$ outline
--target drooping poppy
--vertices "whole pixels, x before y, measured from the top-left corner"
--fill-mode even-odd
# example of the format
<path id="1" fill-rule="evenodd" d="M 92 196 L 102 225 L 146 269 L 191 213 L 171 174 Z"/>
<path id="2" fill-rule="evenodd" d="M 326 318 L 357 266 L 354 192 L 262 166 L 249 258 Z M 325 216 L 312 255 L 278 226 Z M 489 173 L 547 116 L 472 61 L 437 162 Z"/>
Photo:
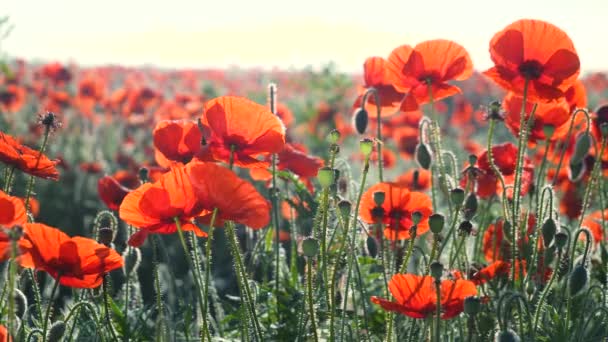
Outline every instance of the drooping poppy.
<path id="1" fill-rule="evenodd" d="M 509 25 L 501 31 L 495 34 L 490 43 L 490 54 L 495 66 L 483 73 L 506 90 L 523 97 L 525 81 L 528 80 L 527 99 L 532 102 L 545 102 L 552 101 L 564 96 L 566 91 L 575 83 L 580 71 L 580 61 L 571 39 L 559 28 L 549 23 L 540 20 L 522 19 Z"/>
<path id="2" fill-rule="evenodd" d="M 452 41 L 438 39 L 423 42 L 412 48 L 406 45 L 401 46 L 393 50 L 388 60 L 387 67 L 387 78 L 398 91 L 408 92 L 401 106 L 401 111 L 409 111 L 416 110 L 419 105 L 435 101 L 443 99 L 461 92 L 459 88 L 446 82 L 453 80 L 463 80 L 468 78 L 473 72 L 472 62 L 467 51 L 460 45 Z"/>
<path id="3" fill-rule="evenodd" d="M 405 94 L 396 90 L 395 88 L 386 77 L 386 60 L 381 57 L 370 57 L 365 60 L 364 65 L 364 87 L 359 90 L 359 94 L 353 106 L 353 110 L 361 107 L 364 94 L 366 90 L 373 87 L 378 93 L 379 104 L 382 112 L 382 117 L 391 115 L 398 111 Z M 377 118 L 377 108 L 376 99 L 373 94 L 369 94 L 366 100 L 365 108 L 370 118 Z"/>
<path id="4" fill-rule="evenodd" d="M 170 234 L 177 232 L 175 217 L 179 220 L 182 230 L 187 231 L 193 231 L 199 236 L 206 236 L 206 233 L 199 229 L 191 220 L 203 213 L 203 206 L 194 193 L 190 178 L 184 165 L 175 165 L 166 173 L 153 183 L 145 183 L 125 196 L 119 208 L 119 215 L 121 219 L 139 229 L 138 237 L 147 233 Z"/>
<path id="5" fill-rule="evenodd" d="M 15 225 L 19 225 L 27 222 L 27 218 L 26 209 L 23 202 L 20 198 L 11 196 L 7 194 L 0 190 L 0 226 L 11 227 Z"/>
<path id="6" fill-rule="evenodd" d="M 370 187 L 362 196 L 359 212 L 362 220 L 368 224 L 383 223 L 385 226 L 384 231 L 384 235 L 387 239 L 396 240 L 411 239 L 411 229 L 414 225 L 412 219 L 412 213 L 418 212 L 423 216 L 416 228 L 416 235 L 419 236 L 429 231 L 428 218 L 432 213 L 432 205 L 430 197 L 423 193 L 411 191 L 407 188 L 392 182 L 383 182 Z M 373 198 L 375 192 L 384 192 L 385 199 L 381 207 L 376 206 Z"/>
<path id="7" fill-rule="evenodd" d="M 192 187 L 193 194 L 202 206 L 203 212 L 197 217 L 197 221 L 209 225 L 214 208 L 219 209 L 213 226 L 220 227 L 228 220 L 243 224 L 254 229 L 264 228 L 270 222 L 270 204 L 255 188 L 252 184 L 240 178 L 232 171 L 222 166 L 213 163 L 191 162 L 187 167 L 187 171 Z"/>
<path id="8" fill-rule="evenodd" d="M 7 134 L 0 132 L 0 160 L 6 164 L 16 168 L 24 172 L 34 176 L 46 179 L 58 180 L 59 174 L 56 168 L 57 161 L 50 160 L 47 156 L 20 143 L 13 137 Z"/>
<path id="9" fill-rule="evenodd" d="M 244 98 L 232 96 L 224 96 L 212 100 L 206 103 L 204 113 L 200 119 L 200 124 L 203 130 L 203 135 L 207 143 L 205 150 L 216 160 L 230 162 L 231 149 L 233 152 L 233 164 L 243 167 L 262 167 L 270 165 L 267 161 L 256 159 L 274 153 L 278 153 L 283 149 L 285 142 L 285 127 L 278 117 L 268 110 L 268 108 Z M 200 159 L 208 160 L 209 156 Z"/>
<path id="10" fill-rule="evenodd" d="M 513 196 L 513 186 L 515 179 L 515 167 L 517 155 L 517 147 L 513 144 L 509 142 L 492 146 L 492 154 L 495 164 L 501 173 L 503 177 L 505 184 L 508 188 L 506 192 L 509 199 Z M 491 197 L 496 194 L 502 194 L 503 190 L 500 181 L 495 174 L 490 165 L 487 150 L 486 150 L 478 156 L 476 167 L 479 171 L 473 181 L 477 184 L 476 194 L 483 198 Z M 533 166 L 529 158 L 525 157 L 524 160 L 522 176 L 522 186 L 521 195 L 525 196 L 528 192 L 533 180 Z M 468 177 L 463 177 L 463 185 L 467 183 Z"/>
<path id="11" fill-rule="evenodd" d="M 547 138 L 544 131 L 545 126 L 551 126 L 554 130 L 553 134 L 550 139 L 550 141 L 560 140 L 564 138 L 568 131 L 570 124 L 570 108 L 564 97 L 559 100 L 547 103 L 537 103 L 532 126 L 529 131 L 528 143 L 535 144 L 538 140 L 543 141 Z M 521 110 L 523 105 L 523 98 L 518 96 L 513 93 L 508 93 L 504 99 L 503 106 L 506 112 L 505 120 L 505 124 L 515 137 L 519 137 L 520 127 Z M 526 101 L 525 107 L 526 117 L 526 122 L 529 120 L 530 114 L 535 104 L 530 102 Z"/>
<path id="12" fill-rule="evenodd" d="M 153 132 L 154 146 L 164 157 L 171 161 L 175 162 L 188 163 L 201 149 L 202 145 L 202 134 L 197 125 L 194 121 L 184 120 L 166 120 L 158 122 Z"/>
<path id="13" fill-rule="evenodd" d="M 400 313 L 413 318 L 423 319 L 435 314 L 437 307 L 437 292 L 435 287 L 434 280 L 431 276 L 421 276 L 413 274 L 395 274 L 389 282 L 388 286 L 391 293 L 396 301 L 390 301 L 373 296 L 371 298 L 372 302 L 379 305 L 385 310 Z M 445 280 L 441 281 L 440 289 L 441 319 L 450 319 L 460 314 L 464 309 L 464 299 L 469 296 L 473 296 L 477 294 L 477 290 L 474 283 L 467 280 L 458 279 L 456 280 Z"/>
<path id="14" fill-rule="evenodd" d="M 101 285 L 104 274 L 123 266 L 123 260 L 120 254 L 114 250 L 89 238 L 79 237 L 70 237 L 58 229 L 39 223 L 27 223 L 23 225 L 24 234 L 18 243 L 21 253 L 17 260 L 21 267 L 42 270 L 46 272 L 65 286 L 80 288 L 95 288 Z"/>

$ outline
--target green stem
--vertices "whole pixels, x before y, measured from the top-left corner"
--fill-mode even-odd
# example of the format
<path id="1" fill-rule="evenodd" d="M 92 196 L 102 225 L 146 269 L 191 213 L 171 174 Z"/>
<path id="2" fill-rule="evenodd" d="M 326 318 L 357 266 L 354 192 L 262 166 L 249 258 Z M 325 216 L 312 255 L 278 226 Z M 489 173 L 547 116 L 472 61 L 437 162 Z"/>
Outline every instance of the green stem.
<path id="1" fill-rule="evenodd" d="M 441 341 L 440 336 L 441 311 L 441 283 L 438 278 L 435 280 L 436 296 L 436 304 L 435 325 L 435 332 L 434 337 L 437 342 Z"/>
<path id="2" fill-rule="evenodd" d="M 47 333 L 48 325 L 53 305 L 54 298 L 57 290 L 59 286 L 61 275 L 58 275 L 57 279 L 54 284 L 51 293 L 44 320 L 43 325 L 43 332 L 42 330 L 43 337 L 43 341 L 47 342 Z"/>
<path id="3" fill-rule="evenodd" d="M 107 278 L 107 274 L 103 274 L 102 288 L 102 292 L 104 303 L 106 321 L 108 325 L 108 329 L 109 329 L 112 336 L 113 341 L 118 341 L 114 328 L 111 321 L 111 313 L 109 305 L 109 297 L 108 299 L 109 293 L 108 294 L 107 284 L 108 280 Z"/>
<path id="4" fill-rule="evenodd" d="M 403 274 L 407 272 L 407 269 L 410 257 L 411 257 L 413 249 L 415 243 L 416 233 L 416 226 L 412 227 L 412 234 L 411 234 L 407 252 L 405 257 L 404 258 L 400 268 L 399 273 Z"/>
<path id="5" fill-rule="evenodd" d="M 214 226 L 218 209 L 214 208 L 211 218 L 209 226 L 208 237 L 205 247 L 205 275 L 203 293 L 203 305 L 202 309 L 203 323 L 203 335 L 211 342 L 211 337 L 210 332 L 208 326 L 208 292 L 211 275 L 210 273 L 212 253 L 211 254 L 214 229 Z"/>
<path id="6" fill-rule="evenodd" d="M 495 163 L 493 156 L 492 145 L 493 136 L 495 131 L 495 125 L 496 119 L 490 118 L 488 133 L 487 154 L 489 164 L 495 175 L 501 183 L 503 193 L 502 196 L 502 203 L 503 215 L 506 221 L 509 218 L 507 206 L 506 185 L 503 175 L 500 170 Z"/>
<path id="7" fill-rule="evenodd" d="M 603 154 L 606 146 L 607 141 L 606 137 L 602 137 L 601 146 L 599 154 L 597 156 L 592 170 L 590 179 L 585 189 L 585 192 L 583 198 L 583 202 L 580 215 L 578 224 L 576 229 L 580 229 L 584 220 L 585 216 L 585 211 L 589 205 L 589 201 L 593 186 L 598 180 L 601 174 L 601 167 Z"/>
<path id="8" fill-rule="evenodd" d="M 538 322 L 542 313 L 542 308 L 545 299 L 551 290 L 551 287 L 556 278 L 559 268 L 561 262 L 561 258 L 562 250 L 558 248 L 558 254 L 554 270 L 548 284 L 546 286 L 543 290 L 537 304 L 534 317 L 534 323 L 532 333 L 532 340 L 534 340 L 535 336 L 538 326 Z"/>
<path id="9" fill-rule="evenodd" d="M 42 145 L 41 145 L 37 159 L 34 168 L 35 170 L 39 165 L 40 160 L 45 150 L 47 145 L 50 132 L 50 126 L 45 126 L 45 131 Z M 25 204 L 26 210 L 31 211 L 30 205 L 30 198 L 33 188 L 35 181 L 35 176 L 31 176 L 28 185 L 25 200 Z"/>
<path id="10" fill-rule="evenodd" d="M 311 322 L 311 328 L 315 342 L 319 341 L 317 330 L 315 314 L 313 294 L 312 277 L 313 279 L 312 260 L 313 259 L 307 258 L 307 290 L 308 302 L 309 318 Z"/>
<path id="11" fill-rule="evenodd" d="M 377 137 L 376 135 L 377 143 L 377 152 L 378 172 L 379 182 L 383 182 L 383 174 L 382 137 L 382 128 L 381 109 L 379 94 L 377 90 L 373 87 L 366 89 L 361 102 L 361 108 L 365 110 L 365 106 L 368 97 L 370 93 L 373 94 L 376 106 L 377 128 Z"/>

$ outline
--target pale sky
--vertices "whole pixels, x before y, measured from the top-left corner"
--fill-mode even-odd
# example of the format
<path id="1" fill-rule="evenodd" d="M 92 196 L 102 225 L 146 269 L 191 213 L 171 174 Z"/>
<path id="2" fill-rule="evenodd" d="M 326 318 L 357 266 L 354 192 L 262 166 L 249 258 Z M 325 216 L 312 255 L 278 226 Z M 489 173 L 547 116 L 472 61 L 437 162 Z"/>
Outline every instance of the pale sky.
<path id="1" fill-rule="evenodd" d="M 267 0 L 234 1 L 224 0 L 99 0 L 0 0 L 0 16 L 9 15 L 14 30 L 1 46 L 2 52 L 17 57 L 64 61 L 72 60 L 85 65 L 114 64 L 137 65 L 148 64 L 164 67 L 224 67 L 235 65 L 242 67 L 296 67 L 315 66 L 334 61 L 342 71 L 361 71 L 364 58 L 375 55 L 387 57 L 393 48 L 403 44 L 414 45 L 423 40 L 440 38 L 454 40 L 469 51 L 476 69 L 483 70 L 491 65 L 487 46 L 493 34 L 515 20 L 523 18 L 543 19 L 560 27 L 571 37 L 579 54 L 583 71 L 608 70 L 608 0 L 443 0 L 373 0 L 368 1 L 306 0 L 293 1 Z"/>

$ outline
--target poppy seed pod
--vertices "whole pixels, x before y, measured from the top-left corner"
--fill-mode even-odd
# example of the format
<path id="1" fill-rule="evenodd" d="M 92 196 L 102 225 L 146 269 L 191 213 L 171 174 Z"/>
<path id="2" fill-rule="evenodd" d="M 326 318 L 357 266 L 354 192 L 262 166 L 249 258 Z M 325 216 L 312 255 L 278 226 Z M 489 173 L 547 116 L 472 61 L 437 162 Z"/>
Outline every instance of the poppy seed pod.
<path id="1" fill-rule="evenodd" d="M 555 243 L 558 249 L 561 249 L 565 247 L 568 242 L 568 234 L 560 231 L 561 232 L 559 232 L 555 234 Z"/>
<path id="2" fill-rule="evenodd" d="M 507 330 L 497 331 L 495 335 L 494 341 L 497 342 L 517 342 L 521 341 L 520 337 L 512 330 L 508 328 Z"/>
<path id="3" fill-rule="evenodd" d="M 544 246 L 547 247 L 550 245 L 553 240 L 554 237 L 557 230 L 557 225 L 554 219 L 550 217 L 546 219 L 541 228 L 543 239 Z"/>
<path id="4" fill-rule="evenodd" d="M 367 128 L 369 120 L 369 117 L 367 111 L 363 108 L 360 108 L 356 109 L 353 115 L 353 124 L 356 130 L 359 134 L 364 134 Z"/>
<path id="5" fill-rule="evenodd" d="M 496 120 L 503 121 L 504 119 L 504 114 L 502 111 L 502 103 L 499 101 L 493 101 L 488 105 L 487 110 L 487 118 L 490 120 Z"/>
<path id="6" fill-rule="evenodd" d="M 459 225 L 458 230 L 461 234 L 463 234 L 470 235 L 472 231 L 473 227 L 473 226 L 470 221 L 464 221 Z"/>
<path id="7" fill-rule="evenodd" d="M 422 213 L 418 211 L 414 211 L 411 215 L 411 218 L 414 225 L 417 225 L 421 221 L 423 217 Z"/>
<path id="8" fill-rule="evenodd" d="M 457 207 L 461 207 L 464 201 L 465 197 L 465 193 L 463 189 L 459 188 L 455 188 L 450 191 L 450 199 L 453 204 Z"/>
<path id="9" fill-rule="evenodd" d="M 99 229 L 97 239 L 99 242 L 107 246 L 111 246 L 110 245 L 114 239 L 114 231 L 109 227 L 103 227 Z"/>
<path id="10" fill-rule="evenodd" d="M 416 147 L 415 154 L 417 163 L 418 163 L 420 167 L 426 170 L 430 170 L 432 160 L 432 156 L 429 148 L 426 144 L 422 143 L 419 143 Z"/>
<path id="11" fill-rule="evenodd" d="M 477 197 L 474 193 L 470 193 L 466 198 L 464 204 L 464 211 L 463 209 L 465 219 L 467 220 L 471 220 L 475 215 L 477 211 L 478 207 L 478 202 Z"/>
<path id="12" fill-rule="evenodd" d="M 319 245 L 318 240 L 312 237 L 308 237 L 303 241 L 302 246 L 303 254 L 308 257 L 313 257 L 317 255 L 319 251 Z"/>
<path id="13" fill-rule="evenodd" d="M 66 326 L 64 322 L 59 320 L 59 321 L 54 322 L 49 329 L 47 341 L 50 342 L 59 342 L 61 341 L 66 329 Z"/>
<path id="14" fill-rule="evenodd" d="M 149 172 L 148 168 L 144 167 L 141 167 L 139 170 L 138 174 L 139 178 L 142 183 L 145 183 L 149 181 Z"/>
<path id="15" fill-rule="evenodd" d="M 569 276 L 568 283 L 570 296 L 573 296 L 580 292 L 588 283 L 589 275 L 587 269 L 581 264 L 577 264 L 573 269 Z"/>
<path id="16" fill-rule="evenodd" d="M 378 206 L 382 206 L 385 200 L 385 195 L 386 195 L 384 191 L 376 191 L 373 193 L 373 197 L 374 203 Z"/>
<path id="17" fill-rule="evenodd" d="M 478 160 L 478 157 L 476 155 L 472 154 L 470 154 L 468 158 L 469 164 L 472 166 L 476 164 Z"/>
<path id="18" fill-rule="evenodd" d="M 429 217 L 428 223 L 433 234 L 440 234 L 444 227 L 445 223 L 445 218 L 443 215 L 439 214 L 434 214 Z"/>
<path id="19" fill-rule="evenodd" d="M 475 296 L 470 296 L 465 298 L 464 303 L 464 312 L 467 314 L 472 316 L 475 315 L 481 311 L 481 301 L 479 297 Z"/>
<path id="20" fill-rule="evenodd" d="M 366 157 L 370 156 L 373 150 L 373 142 L 372 140 L 368 138 L 365 138 L 360 141 L 360 152 Z"/>
<path id="21" fill-rule="evenodd" d="M 572 160 L 570 160 L 568 171 L 568 178 L 573 182 L 578 182 L 582 177 L 585 173 L 586 169 L 585 163 L 582 162 L 578 163 L 572 163 Z"/>
<path id="22" fill-rule="evenodd" d="M 342 216 L 343 220 L 345 220 L 346 221 L 350 215 L 351 210 L 352 206 L 351 202 L 346 200 L 340 200 L 342 201 L 338 202 L 338 207 Z"/>
<path id="23" fill-rule="evenodd" d="M 341 136 L 340 132 L 336 129 L 332 129 L 334 130 L 331 130 L 327 137 L 328 142 L 331 144 L 337 144 Z"/>
<path id="24" fill-rule="evenodd" d="M 554 134 L 556 129 L 554 125 L 548 124 L 547 124 L 543 126 L 543 134 L 545 135 L 546 139 L 550 139 L 553 135 Z"/>
<path id="25" fill-rule="evenodd" d="M 589 133 L 585 132 L 578 136 L 575 144 L 574 151 L 570 159 L 571 165 L 576 164 L 582 163 L 582 162 L 587 155 L 591 146 L 591 137 Z"/>
<path id="26" fill-rule="evenodd" d="M 329 188 L 334 181 L 334 172 L 332 168 L 328 167 L 323 167 L 319 169 L 317 177 L 321 186 L 325 189 Z"/>
<path id="27" fill-rule="evenodd" d="M 366 240 L 366 247 L 368 252 L 371 257 L 375 258 L 378 254 L 378 246 L 376 241 L 377 240 L 370 236 L 368 236 Z"/>
<path id="28" fill-rule="evenodd" d="M 433 278 L 437 281 L 439 281 L 441 279 L 443 272 L 444 267 L 443 264 L 438 261 L 435 261 L 430 264 L 430 273 Z"/>

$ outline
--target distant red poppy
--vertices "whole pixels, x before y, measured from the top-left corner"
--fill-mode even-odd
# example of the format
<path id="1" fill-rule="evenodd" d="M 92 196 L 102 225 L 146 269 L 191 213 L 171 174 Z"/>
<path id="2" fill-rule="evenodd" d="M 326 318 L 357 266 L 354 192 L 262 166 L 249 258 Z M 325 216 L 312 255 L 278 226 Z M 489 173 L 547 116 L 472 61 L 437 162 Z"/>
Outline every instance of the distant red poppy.
<path id="1" fill-rule="evenodd" d="M 9 84 L 4 87 L 0 87 L 0 111 L 5 112 L 14 113 L 19 111 L 25 103 L 26 93 L 26 89 L 16 84 Z"/>
<path id="2" fill-rule="evenodd" d="M 413 190 L 420 191 L 424 191 L 430 189 L 431 185 L 431 175 L 430 171 L 423 169 L 419 168 L 413 169 L 408 170 L 408 171 L 397 178 L 396 183 Z"/>
<path id="3" fill-rule="evenodd" d="M 405 94 L 396 90 L 395 88 L 386 77 L 386 60 L 381 57 L 370 57 L 365 60 L 364 65 L 364 87 L 358 92 L 360 93 L 353 106 L 354 109 L 360 108 L 362 103 L 364 92 L 369 88 L 375 88 L 378 94 L 383 117 L 393 114 L 399 110 L 401 102 L 404 98 Z M 370 94 L 367 98 L 365 107 L 370 118 L 377 118 L 377 108 L 374 95 Z"/>
<path id="4" fill-rule="evenodd" d="M 215 160 L 229 162 L 231 151 L 233 149 L 234 164 L 243 167 L 261 167 L 270 165 L 267 161 L 256 159 L 272 153 L 278 153 L 283 149 L 285 142 L 285 128 L 281 120 L 265 107 L 247 99 L 233 96 L 224 96 L 212 100 L 206 103 L 204 113 L 201 117 L 200 121 L 207 144 L 206 149 Z M 202 159 L 208 161 L 208 157 Z"/>
<path id="5" fill-rule="evenodd" d="M 555 100 L 564 96 L 566 91 L 575 83 L 580 71 L 580 63 L 577 53 L 571 40 L 566 33 L 554 25 L 540 20 L 522 19 L 509 25 L 501 31 L 494 35 L 490 43 L 490 54 L 495 66 L 483 73 L 504 89 L 522 97 L 526 78 L 528 82 L 527 99 L 532 102 L 545 102 Z"/>
<path id="6" fill-rule="evenodd" d="M 389 118 L 384 119 L 382 125 L 382 134 L 386 137 L 393 136 L 395 131 L 401 127 L 405 126 L 418 129 L 419 123 L 423 116 L 423 113 L 418 110 L 416 111 L 404 112 L 400 112 Z M 375 121 L 370 121 L 370 127 L 375 126 Z"/>
<path id="7" fill-rule="evenodd" d="M 392 136 L 397 146 L 399 153 L 401 157 L 407 160 L 411 159 L 414 157 L 417 145 L 419 141 L 419 130 L 413 127 L 403 126 L 404 127 L 395 128 L 393 131 Z"/>
<path id="8" fill-rule="evenodd" d="M 104 86 L 103 82 L 100 78 L 90 75 L 80 81 L 78 85 L 78 91 L 75 99 L 75 103 L 77 107 L 81 112 L 87 116 L 91 116 L 93 113 L 96 104 L 101 101 L 104 95 Z"/>
<path id="9" fill-rule="evenodd" d="M 399 313 L 413 318 L 424 319 L 434 314 L 437 309 L 437 293 L 433 278 L 429 276 L 421 276 L 413 274 L 395 274 L 389 282 L 389 289 L 396 301 L 390 301 L 373 296 L 371 298 L 372 302 L 379 305 L 385 310 Z M 477 294 L 477 290 L 473 282 L 466 280 L 459 279 L 457 280 L 445 280 L 441 281 L 440 290 L 440 301 L 442 314 L 441 319 L 450 319 L 460 314 L 464 309 L 464 299 L 469 296 L 473 296 Z"/>
<path id="10" fill-rule="evenodd" d="M 303 178 L 309 178 L 316 177 L 318 172 L 319 168 L 323 166 L 323 159 L 309 155 L 305 151 L 301 151 L 295 144 L 287 143 L 282 151 L 278 153 L 278 157 L 277 170 L 288 170 Z M 266 168 L 250 168 L 250 174 L 254 180 L 268 180 L 272 178 L 272 173 Z M 265 159 L 270 160 L 270 155 Z"/>
<path id="11" fill-rule="evenodd" d="M 102 284 L 104 274 L 123 266 L 123 259 L 116 251 L 91 239 L 80 237 L 70 237 L 58 229 L 40 223 L 27 223 L 23 225 L 24 234 L 19 243 L 21 254 L 17 260 L 22 267 L 43 270 L 59 281 L 61 285 L 78 288 L 95 288 Z"/>
<path id="12" fill-rule="evenodd" d="M 484 233 L 483 240 L 482 250 L 484 254 L 486 261 L 491 262 L 499 260 L 506 261 L 510 259 L 511 253 L 511 243 L 505 239 L 505 235 L 503 230 L 504 220 L 500 219 L 496 224 L 490 224 Z M 528 235 L 532 234 L 536 223 L 536 219 L 534 215 L 530 214 L 528 217 L 528 223 L 527 234 L 523 236 L 520 236 L 519 244 L 520 246 L 528 242 Z"/>
<path id="13" fill-rule="evenodd" d="M 56 168 L 57 161 L 50 160 L 47 156 L 20 143 L 13 137 L 7 134 L 0 132 L 0 160 L 6 164 L 15 167 L 24 172 L 34 176 L 47 179 L 58 180 L 59 174 Z"/>
<path id="14" fill-rule="evenodd" d="M 416 235 L 419 236 L 429 231 L 428 218 L 432 213 L 432 205 L 430 197 L 424 193 L 409 191 L 409 189 L 398 184 L 398 183 L 385 182 L 379 183 L 369 188 L 362 196 L 359 212 L 362 220 L 370 224 L 382 222 L 385 226 L 384 235 L 387 239 L 396 240 L 411 239 L 410 229 L 413 227 L 412 215 L 415 211 L 422 213 L 422 220 L 417 224 Z M 385 200 L 382 206 L 382 215 L 379 216 L 378 210 L 373 198 L 375 192 L 385 192 Z"/>
<path id="15" fill-rule="evenodd" d="M 178 217 L 183 231 L 193 231 L 200 236 L 206 236 L 206 233 L 199 229 L 192 221 L 197 216 L 201 215 L 203 211 L 203 205 L 197 199 L 185 166 L 181 165 L 176 165 L 168 172 L 162 175 L 159 180 L 153 183 L 145 183 L 125 196 L 119 209 L 119 215 L 121 219 L 139 229 L 148 233 L 169 234 L 175 233 L 177 229 L 174 218 Z"/>
<path id="16" fill-rule="evenodd" d="M 86 173 L 92 174 L 96 174 L 102 172 L 103 168 L 102 164 L 98 162 L 82 162 L 80 165 L 80 169 Z"/>
<path id="17" fill-rule="evenodd" d="M 604 210 L 605 211 L 600 210 L 593 212 L 585 217 L 582 222 L 582 226 L 587 227 L 592 234 L 595 246 L 599 245 L 599 243 L 603 242 L 605 238 L 604 235 L 603 222 L 604 220 L 608 222 L 608 209 Z"/>
<path id="18" fill-rule="evenodd" d="M 507 197 L 511 198 L 513 194 L 512 186 L 515 181 L 515 166 L 517 154 L 517 147 L 513 144 L 508 142 L 503 144 L 492 146 L 492 153 L 494 162 L 502 175 L 506 186 L 511 186 L 507 191 Z M 502 194 L 503 189 L 499 180 L 496 176 L 490 165 L 487 153 L 487 149 L 478 156 L 476 167 L 480 170 L 474 181 L 477 185 L 476 194 L 481 197 L 486 198 L 498 194 Z M 533 181 L 533 166 L 529 158 L 525 157 L 523 166 L 522 181 L 522 196 L 526 195 Z M 462 184 L 467 184 L 467 177 L 463 177 Z"/>
<path id="19" fill-rule="evenodd" d="M 202 134 L 195 121 L 181 120 L 172 120 L 174 121 L 165 120 L 158 123 L 153 132 L 154 146 L 163 156 L 171 161 L 176 162 L 187 163 L 201 150 L 202 138 Z"/>
<path id="20" fill-rule="evenodd" d="M 432 97 L 434 102 L 461 92 L 459 88 L 446 83 L 451 80 L 463 80 L 468 78 L 473 72 L 472 62 L 467 51 L 457 43 L 447 40 L 431 40 L 420 43 L 413 48 L 406 45 L 396 48 L 390 55 L 387 65 L 387 78 L 397 90 L 408 93 L 401 106 L 401 111 L 409 111 L 416 110 L 420 104 L 430 103 Z"/>
<path id="21" fill-rule="evenodd" d="M 15 225 L 19 225 L 27 222 L 27 216 L 25 207 L 22 200 L 20 198 L 11 196 L 7 194 L 0 190 L 0 226 L 11 227 Z"/>
<path id="22" fill-rule="evenodd" d="M 6 260 L 10 257 L 10 248 L 11 244 L 8 235 L 4 229 L 0 227 L 0 262 L 2 262 Z"/>
<path id="23" fill-rule="evenodd" d="M 568 132 L 571 117 L 569 106 L 564 97 L 559 100 L 547 103 L 537 103 L 533 124 L 529 132 L 528 142 L 533 144 L 539 141 L 544 141 L 546 138 L 544 131 L 544 126 L 553 126 L 554 132 L 549 141 L 562 140 Z M 519 137 L 521 111 L 523 98 L 518 96 L 513 93 L 508 93 L 503 102 L 503 106 L 506 112 L 505 121 L 505 125 L 508 127 L 515 137 Z M 535 103 L 526 101 L 526 122 L 529 118 Z"/>
<path id="24" fill-rule="evenodd" d="M 500 260 L 498 260 L 485 267 L 474 273 L 470 280 L 477 285 L 481 285 L 493 279 L 498 276 L 502 275 L 509 274 L 511 263 Z"/>
<path id="25" fill-rule="evenodd" d="M 98 182 L 98 193 L 101 199 L 106 205 L 109 209 L 114 210 L 118 210 L 124 198 L 132 189 L 125 187 L 118 182 L 114 177 L 110 176 L 105 176 L 100 178 Z"/>
<path id="26" fill-rule="evenodd" d="M 264 228 L 270 222 L 270 204 L 255 188 L 252 184 L 240 178 L 232 171 L 222 166 L 213 163 L 191 162 L 187 167 L 194 195 L 202 205 L 203 211 L 196 220 L 205 224 L 210 224 L 213 209 L 217 207 L 218 211 L 214 226 L 221 227 L 228 220 L 243 224 L 254 229 Z"/>

